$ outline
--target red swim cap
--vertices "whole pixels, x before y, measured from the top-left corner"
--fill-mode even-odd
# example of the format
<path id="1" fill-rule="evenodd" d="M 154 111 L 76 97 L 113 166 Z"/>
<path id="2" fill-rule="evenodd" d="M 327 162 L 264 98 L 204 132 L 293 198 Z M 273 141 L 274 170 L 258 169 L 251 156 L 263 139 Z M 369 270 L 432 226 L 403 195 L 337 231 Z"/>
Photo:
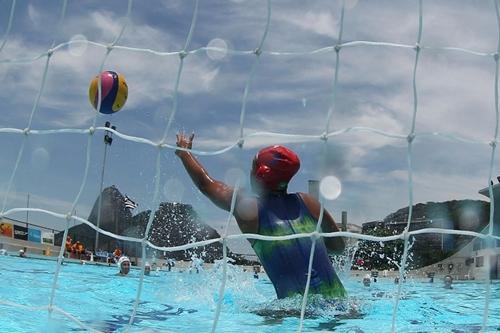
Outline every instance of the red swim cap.
<path id="1" fill-rule="evenodd" d="M 252 170 L 252 174 L 258 182 L 261 185 L 268 190 L 285 190 L 290 180 L 300 168 L 300 161 L 297 155 L 292 150 L 280 145 L 275 145 L 265 148 L 264 148 L 257 153 L 253 161 Z"/>

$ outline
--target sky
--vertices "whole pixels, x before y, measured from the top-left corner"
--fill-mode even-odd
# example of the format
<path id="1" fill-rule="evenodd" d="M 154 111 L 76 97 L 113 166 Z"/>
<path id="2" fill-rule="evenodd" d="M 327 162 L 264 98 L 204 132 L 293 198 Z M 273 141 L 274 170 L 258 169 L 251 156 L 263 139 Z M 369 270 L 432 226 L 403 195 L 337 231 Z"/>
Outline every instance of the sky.
<path id="1" fill-rule="evenodd" d="M 336 195 L 324 199 L 325 206 L 339 222 L 342 211 L 347 211 L 349 223 L 359 224 L 379 219 L 409 204 L 408 136 L 412 127 L 414 98 L 412 82 L 416 51 L 411 48 L 374 45 L 345 46 L 340 49 L 338 65 L 334 49 L 340 32 L 341 1 L 271 1 L 270 23 L 257 65 L 254 51 L 261 42 L 266 26 L 267 2 L 262 0 L 200 1 L 177 91 L 175 85 L 181 59 L 175 53 L 183 49 L 190 31 L 195 2 L 182 0 L 134 2 L 127 26 L 116 44 L 136 50 L 113 48 L 102 67 L 125 75 L 130 95 L 123 109 L 114 115 L 97 114 L 88 101 L 88 86 L 105 59 L 106 49 L 91 42 L 108 45 L 116 39 L 126 21 L 127 5 L 126 1 L 68 1 L 65 18 L 58 26 L 63 1 L 17 1 L 9 35 L 7 31 L 12 1 L 0 0 L 0 150 L 0 198 L 7 208 L 26 207 L 29 193 L 29 206 L 65 214 L 69 212 L 81 186 L 85 172 L 88 134 L 25 135 L 2 132 L 2 128 L 26 129 L 33 111 L 30 130 L 84 129 L 110 121 L 120 133 L 160 142 L 171 116 L 173 121 L 165 142 L 174 146 L 176 131 L 195 132 L 194 149 L 210 153 L 229 147 L 239 140 L 241 110 L 245 106 L 243 133 L 247 137 L 241 149 L 236 146 L 225 153 L 198 156 L 213 177 L 233 184 L 240 175 L 246 188 L 252 158 L 260 148 L 277 143 L 288 145 L 301 157 L 301 168 L 288 187 L 290 191 L 308 192 L 308 180 L 338 179 L 342 187 L 325 187 Z M 412 155 L 413 203 L 464 199 L 487 200 L 477 192 L 488 185 L 492 140 L 495 134 L 495 61 L 499 32 L 493 1 L 453 1 L 423 1 L 421 50 L 416 75 L 417 108 Z M 341 41 L 385 42 L 415 46 L 418 33 L 418 1 L 379 1 L 347 0 Z M 140 205 L 134 212 L 152 208 L 158 148 L 115 137 L 106 157 L 104 187 L 113 185 Z M 215 207 L 195 188 L 171 148 L 161 150 L 160 200 L 191 203 L 203 221 L 219 230 L 226 224 L 227 213 Z M 75 214 L 86 219 L 99 192 L 104 147 L 102 130 L 91 136 L 89 173 Z M 46 214 L 29 213 L 30 222 L 63 231 L 66 222 Z M 78 41 L 58 48 L 51 57 L 42 94 L 36 105 L 47 56 L 31 61 L 57 44 Z M 257 132 L 320 136 L 327 129 L 340 133 L 327 139 L 287 136 L 250 136 Z M 25 221 L 25 211 L 8 216 Z M 24 147 L 18 168 L 13 169 L 23 143 Z M 352 127 L 366 127 L 374 130 L 342 131 Z M 233 219 L 228 232 L 240 232 Z M 446 48 L 462 48 L 482 54 L 474 54 Z M 172 53 L 160 56 L 143 50 Z M 6 190 L 15 169 L 11 190 Z M 400 137 L 380 135 L 383 131 Z M 492 178 L 500 173 L 495 166 Z"/>

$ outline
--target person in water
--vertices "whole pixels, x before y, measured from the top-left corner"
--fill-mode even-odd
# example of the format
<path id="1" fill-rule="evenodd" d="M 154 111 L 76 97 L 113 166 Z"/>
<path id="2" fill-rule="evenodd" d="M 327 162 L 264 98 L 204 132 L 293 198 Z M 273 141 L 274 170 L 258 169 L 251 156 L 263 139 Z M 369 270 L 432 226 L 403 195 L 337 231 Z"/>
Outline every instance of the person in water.
<path id="1" fill-rule="evenodd" d="M 287 193 L 288 183 L 300 168 L 300 160 L 294 152 L 280 144 L 261 149 L 254 157 L 250 177 L 252 189 L 257 196 L 253 196 L 240 191 L 236 192 L 236 200 L 233 214 L 241 231 L 246 233 L 275 236 L 314 232 L 320 215 L 321 204 L 312 196 L 305 193 Z M 309 260 L 312 244 L 310 237 L 279 241 L 249 240 L 272 283 L 279 299 L 299 294 L 303 294 L 306 286 Z M 316 241 L 311 276 L 309 292 L 329 298 L 344 298 L 347 294 L 329 259 L 329 253 L 338 254 L 342 253 L 345 247 L 344 240 L 339 236 L 329 238 L 320 238 Z M 185 169 L 199 190 L 221 209 L 230 211 L 234 188 L 220 181 L 213 179 L 190 151 L 194 137 L 194 133 L 188 137 L 180 131 L 177 135 L 177 146 L 184 149 L 177 149 L 176 154 L 181 160 Z M 321 224 L 321 232 L 335 232 L 339 230 L 330 214 L 324 209 Z"/>
<path id="2" fill-rule="evenodd" d="M 453 289 L 452 285 L 453 281 L 453 279 L 451 275 L 446 275 L 444 278 L 444 288 L 447 289 Z"/>
<path id="3" fill-rule="evenodd" d="M 369 287 L 371 283 L 371 278 L 369 274 L 366 274 L 363 279 L 362 282 L 365 287 Z"/>
<path id="4" fill-rule="evenodd" d="M 125 276 L 129 273 L 131 264 L 130 259 L 126 256 L 122 256 L 118 261 L 117 265 L 118 265 L 119 271 L 120 272 L 116 275 Z"/>
<path id="5" fill-rule="evenodd" d="M 147 263 L 146 261 L 144 268 L 144 275 L 145 275 L 149 276 L 151 271 L 151 266 L 148 261 Z"/>

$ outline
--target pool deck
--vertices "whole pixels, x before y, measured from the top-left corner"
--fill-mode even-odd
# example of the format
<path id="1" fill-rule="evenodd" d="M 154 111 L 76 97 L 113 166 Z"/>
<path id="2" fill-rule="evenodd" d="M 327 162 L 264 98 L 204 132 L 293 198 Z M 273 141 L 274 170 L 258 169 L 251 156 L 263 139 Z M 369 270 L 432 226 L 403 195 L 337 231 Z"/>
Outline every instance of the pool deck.
<path id="1" fill-rule="evenodd" d="M 26 257 L 35 259 L 50 260 L 56 260 L 62 247 L 53 245 L 37 243 L 0 236 L 0 249 L 6 249 L 11 256 L 19 256 L 19 250 L 26 248 Z M 70 258 L 64 258 L 64 262 L 70 263 L 106 266 L 115 266 L 114 262 L 87 261 Z M 428 268 L 423 267 L 416 270 L 409 271 L 406 275 L 411 278 L 418 279 L 425 279 L 429 280 L 427 273 Z M 179 272 L 189 271 L 191 266 L 191 261 L 176 261 L 176 266 L 171 270 Z M 378 278 L 388 278 L 393 280 L 399 276 L 399 271 L 378 271 Z M 361 279 L 367 274 L 372 274 L 372 271 L 356 270 L 350 270 L 349 277 L 356 279 Z M 450 274 L 455 281 L 466 281 L 468 280 L 477 281 L 482 279 L 469 278 L 468 274 Z M 151 263 L 155 262 L 159 269 L 166 270 L 166 259 L 147 259 Z M 434 270 L 436 273 L 433 279 L 438 280 L 443 279 L 447 272 L 445 271 L 441 272 Z M 138 269 L 141 262 L 141 258 L 131 258 L 134 268 Z M 210 269 L 213 264 L 207 263 L 203 263 L 203 269 Z M 253 272 L 253 266 L 243 266 L 249 272 Z M 499 282 L 500 280 L 493 280 Z"/>

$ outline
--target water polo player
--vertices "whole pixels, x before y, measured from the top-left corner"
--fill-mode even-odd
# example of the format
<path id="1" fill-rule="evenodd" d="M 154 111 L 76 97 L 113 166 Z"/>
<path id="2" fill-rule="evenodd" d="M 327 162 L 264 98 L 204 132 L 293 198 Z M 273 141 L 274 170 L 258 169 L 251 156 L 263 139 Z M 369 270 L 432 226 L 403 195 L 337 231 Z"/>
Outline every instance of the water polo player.
<path id="1" fill-rule="evenodd" d="M 294 152 L 283 146 L 275 145 L 261 150 L 254 157 L 251 174 L 251 186 L 257 197 L 238 191 L 235 204 L 234 215 L 239 227 L 243 233 L 277 236 L 314 232 L 321 208 L 320 203 L 311 195 L 304 193 L 287 193 L 288 183 L 300 168 L 299 158 Z M 274 286 L 278 299 L 305 293 L 309 260 L 312 244 L 311 237 L 277 241 L 249 240 Z M 320 294 L 328 298 L 341 298 L 346 296 L 346 292 L 331 263 L 328 253 L 340 254 L 346 246 L 341 237 L 319 238 L 316 243 L 311 272 L 310 293 Z M 222 182 L 212 178 L 198 160 L 188 150 L 175 150 L 196 187 L 216 205 L 226 211 L 230 211 L 233 192 L 233 188 Z M 324 210 L 321 226 L 321 232 L 337 232 L 338 228 L 330 214 Z M 194 135 L 187 137 L 182 132 L 177 134 L 177 147 L 191 149 Z"/>

